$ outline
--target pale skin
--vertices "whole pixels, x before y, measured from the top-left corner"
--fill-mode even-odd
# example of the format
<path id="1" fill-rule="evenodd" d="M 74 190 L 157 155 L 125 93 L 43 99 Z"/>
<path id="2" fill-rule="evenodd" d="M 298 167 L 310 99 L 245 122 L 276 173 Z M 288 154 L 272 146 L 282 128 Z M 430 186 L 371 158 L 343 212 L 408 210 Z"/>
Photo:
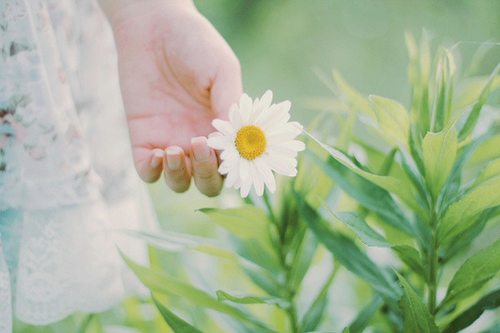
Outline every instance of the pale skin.
<path id="1" fill-rule="evenodd" d="M 240 65 L 232 50 L 211 24 L 197 11 L 191 0 L 100 0 L 101 5 L 112 26 L 118 53 L 120 83 L 128 124 L 134 161 L 139 176 L 146 182 L 155 182 L 163 173 L 166 184 L 175 192 L 185 192 L 193 179 L 199 191 L 208 196 L 214 196 L 220 193 L 224 181 L 217 171 L 219 163 L 216 152 L 207 146 L 206 136 L 214 131 L 211 122 L 214 118 L 226 119 L 230 105 L 237 101 L 242 93 Z"/>

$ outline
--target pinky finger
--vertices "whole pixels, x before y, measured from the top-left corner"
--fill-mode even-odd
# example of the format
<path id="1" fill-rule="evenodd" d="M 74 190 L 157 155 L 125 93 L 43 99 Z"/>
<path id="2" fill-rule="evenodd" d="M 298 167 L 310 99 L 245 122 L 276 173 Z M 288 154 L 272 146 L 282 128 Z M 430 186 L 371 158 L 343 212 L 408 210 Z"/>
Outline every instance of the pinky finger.
<path id="1" fill-rule="evenodd" d="M 152 150 L 148 149 L 143 148 L 139 149 L 134 149 L 134 157 L 136 169 L 141 179 L 146 182 L 155 182 L 160 177 L 162 170 L 162 166 L 163 162 L 164 154 L 162 149 L 154 149 Z"/>

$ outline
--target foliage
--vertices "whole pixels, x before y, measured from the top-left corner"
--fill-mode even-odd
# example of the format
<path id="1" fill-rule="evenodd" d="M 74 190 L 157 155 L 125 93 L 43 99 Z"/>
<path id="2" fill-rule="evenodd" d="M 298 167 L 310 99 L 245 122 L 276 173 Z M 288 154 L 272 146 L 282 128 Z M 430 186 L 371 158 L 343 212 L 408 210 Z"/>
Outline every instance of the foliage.
<path id="1" fill-rule="evenodd" d="M 140 266 L 125 258 L 142 282 L 157 296 L 155 303 L 165 320 L 174 332 L 308 332 L 330 328 L 325 316 L 331 296 L 330 290 L 341 265 L 370 286 L 373 292 L 372 299 L 343 331 L 359 333 L 369 326 L 404 332 L 451 332 L 469 326 L 485 311 L 499 306 L 498 290 L 492 292 L 490 283 L 500 269 L 500 241 L 482 245 L 480 250 L 469 250 L 472 243 L 499 213 L 500 199 L 500 156 L 497 152 L 500 124 L 491 121 L 485 129 L 479 126 L 489 96 L 499 85 L 499 64 L 488 77 L 460 80 L 453 49 L 439 49 L 433 63 L 430 54 L 431 47 L 425 33 L 419 46 L 410 34 L 406 39 L 410 57 L 409 73 L 412 95 L 409 111 L 399 102 L 379 96 L 363 97 L 335 71 L 332 85 L 341 111 L 351 115 L 337 139 L 337 148 L 325 144 L 316 137 L 322 134 L 321 120 L 314 121 L 307 133 L 312 142 L 301 163 L 299 177 L 283 182 L 276 196 L 253 197 L 240 207 L 199 209 L 214 223 L 227 232 L 227 242 L 219 238 L 204 238 L 165 232 L 139 235 L 159 250 L 176 253 L 190 251 L 216 258 L 215 264 L 229 262 L 236 268 L 231 279 L 250 283 L 238 283 L 238 291 L 229 290 L 213 281 L 204 286 L 197 284 L 189 272 L 180 280 L 153 263 L 151 268 Z M 310 286 L 305 284 L 306 276 L 317 266 L 325 265 L 332 257 L 335 264 L 309 304 L 301 302 L 301 294 L 311 294 Z M 388 267 L 381 266 L 370 256 L 370 247 L 390 250 L 401 261 Z M 358 154 L 349 153 L 351 142 L 356 144 Z M 438 289 L 448 289 L 444 297 L 438 297 Z M 194 315 L 192 308 L 202 309 L 204 315 Z M 352 211 L 337 211 L 345 206 L 355 207 Z M 351 200 L 351 205 L 338 203 L 343 198 Z M 370 142 L 383 142 L 378 147 L 372 146 Z M 333 257 L 325 256 L 326 249 Z M 362 153 L 366 158 L 356 158 Z"/>
<path id="2" fill-rule="evenodd" d="M 359 204 L 355 212 L 333 212 L 334 218 L 349 227 L 360 241 L 369 247 L 389 247 L 401 260 L 403 265 L 396 271 L 403 291 L 398 308 L 389 307 L 389 317 L 397 318 L 392 324 L 397 331 L 414 332 L 454 331 L 471 325 L 484 311 L 498 306 L 498 296 L 489 283 L 500 270 L 500 241 L 482 244 L 480 250 L 467 251 L 473 242 L 497 215 L 500 202 L 500 173 L 498 154 L 492 152 L 492 140 L 498 136 L 500 128 L 499 117 L 483 115 L 489 97 L 499 85 L 500 63 L 488 77 L 458 80 L 459 72 L 452 49 L 440 48 L 432 63 L 429 43 L 425 33 L 419 46 L 410 34 L 407 39 L 410 59 L 409 72 L 412 94 L 409 110 L 396 101 L 376 96 L 365 97 L 353 88 L 336 72 L 333 77 L 335 90 L 340 98 L 359 119 L 364 132 L 374 136 L 368 139 L 352 131 L 352 138 L 369 158 L 363 163 L 345 150 L 328 146 L 309 133 L 310 138 L 331 155 L 329 159 L 322 162 L 320 157 L 312 156 L 344 192 Z M 334 236 L 336 232 L 334 227 L 327 237 L 326 228 L 317 232 L 319 240 L 340 260 L 339 250 L 330 243 L 339 243 Z M 351 271 L 371 284 L 375 292 L 384 298 L 387 304 L 391 303 L 390 295 L 356 268 L 345 265 Z M 378 169 L 371 156 L 385 157 Z M 438 298 L 438 289 L 448 289 L 444 297 Z M 369 142 L 386 142 L 380 147 L 372 147 Z M 463 262 L 457 270 L 451 265 L 456 262 Z M 486 126 L 478 120 L 488 118 L 489 122 Z M 398 238 L 388 237 L 397 229 Z M 480 160 L 472 156 L 489 156 Z M 380 234 L 376 229 L 385 231 L 387 236 Z"/>

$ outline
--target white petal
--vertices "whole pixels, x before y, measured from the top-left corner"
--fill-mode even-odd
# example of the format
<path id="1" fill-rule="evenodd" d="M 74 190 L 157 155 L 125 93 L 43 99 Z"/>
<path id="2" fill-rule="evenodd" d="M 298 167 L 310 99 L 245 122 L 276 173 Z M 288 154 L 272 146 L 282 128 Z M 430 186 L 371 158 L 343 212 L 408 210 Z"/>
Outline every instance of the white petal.
<path id="1" fill-rule="evenodd" d="M 215 129 L 223 134 L 228 135 L 232 134 L 234 131 L 234 129 L 232 125 L 227 121 L 226 121 L 219 119 L 215 119 L 212 121 L 212 125 Z"/>
<path id="2" fill-rule="evenodd" d="M 258 121 L 258 125 L 262 127 L 265 130 L 271 129 L 275 126 L 285 124 L 290 118 L 289 109 L 290 111 L 291 103 L 288 101 L 284 101 L 269 108 L 265 114 L 263 113 L 261 117 L 259 117 Z"/>
<path id="3" fill-rule="evenodd" d="M 242 122 L 242 126 L 248 125 L 249 119 L 250 119 L 250 115 L 253 109 L 253 104 L 251 99 L 247 94 L 243 94 L 240 99 L 240 105 L 239 112 Z"/>
<path id="4" fill-rule="evenodd" d="M 244 182 L 248 180 L 251 180 L 250 171 L 250 164 L 248 160 L 241 158 L 240 160 L 239 167 L 240 175 L 240 179 Z"/>
<path id="5" fill-rule="evenodd" d="M 208 146 L 214 149 L 220 150 L 224 150 L 228 148 L 232 145 L 232 141 L 226 136 L 222 135 L 218 134 L 220 135 L 210 135 L 207 141 Z"/>
<path id="6" fill-rule="evenodd" d="M 296 176 L 297 173 L 296 168 L 296 163 L 297 163 L 294 159 L 286 158 L 282 156 L 276 154 L 272 155 L 267 155 L 267 162 L 271 169 L 277 173 L 287 176 Z"/>
<path id="7" fill-rule="evenodd" d="M 283 153 L 292 155 L 296 155 L 297 152 L 302 151 L 305 149 L 305 145 L 303 142 L 296 140 L 290 140 L 292 141 L 288 141 L 277 143 L 273 142 L 269 144 L 268 150 L 271 149 L 271 150 L 275 149 L 280 151 Z"/>
<path id="8" fill-rule="evenodd" d="M 259 157 L 253 161 L 256 168 L 262 176 L 265 183 L 268 189 L 271 193 L 274 193 L 276 189 L 276 183 L 275 178 L 269 166 L 265 163 L 265 159 Z"/>
<path id="9" fill-rule="evenodd" d="M 227 187 L 235 187 L 236 182 L 239 180 L 238 175 L 238 171 L 236 170 L 231 170 L 227 175 L 225 181 L 226 188 Z"/>
<path id="10" fill-rule="evenodd" d="M 273 94 L 271 90 L 267 90 L 262 97 L 260 103 L 261 101 L 261 103 L 265 109 L 269 108 L 271 104 L 273 96 Z"/>
<path id="11" fill-rule="evenodd" d="M 238 159 L 240 158 L 239 154 L 234 146 L 234 144 L 231 144 L 231 146 L 226 148 L 220 155 L 220 157 L 222 160 L 226 160 L 228 161 Z"/>
<path id="12" fill-rule="evenodd" d="M 249 179 L 246 180 L 241 182 L 240 194 L 242 198 L 246 198 L 247 197 L 249 193 L 251 188 L 252 183 L 253 182 Z"/>
<path id="13" fill-rule="evenodd" d="M 230 109 L 229 114 L 229 118 L 230 122 L 234 128 L 238 128 L 242 126 L 242 122 L 239 110 L 239 108 L 237 104 L 233 104 Z"/>
<path id="14" fill-rule="evenodd" d="M 262 196 L 264 191 L 264 182 L 263 177 L 258 170 L 255 165 L 254 161 L 253 160 L 250 164 L 250 171 L 252 179 L 253 184 L 255 189 L 255 191 L 258 196 Z"/>
<path id="15" fill-rule="evenodd" d="M 234 163 L 226 162 L 228 161 L 223 161 L 220 165 L 218 169 L 218 171 L 221 175 L 225 175 L 229 173 L 233 170 L 234 170 Z"/>
<path id="16" fill-rule="evenodd" d="M 276 125 L 266 131 L 266 136 L 271 138 L 275 137 L 279 137 L 280 141 L 293 139 L 302 133 L 302 129 L 300 127 L 296 126 L 297 122 L 293 122 L 283 125 Z"/>
<path id="17" fill-rule="evenodd" d="M 296 158 L 297 154 L 297 151 L 285 146 L 276 144 L 271 146 L 267 147 L 266 153 L 272 155 L 282 155 L 286 156 L 290 158 Z"/>

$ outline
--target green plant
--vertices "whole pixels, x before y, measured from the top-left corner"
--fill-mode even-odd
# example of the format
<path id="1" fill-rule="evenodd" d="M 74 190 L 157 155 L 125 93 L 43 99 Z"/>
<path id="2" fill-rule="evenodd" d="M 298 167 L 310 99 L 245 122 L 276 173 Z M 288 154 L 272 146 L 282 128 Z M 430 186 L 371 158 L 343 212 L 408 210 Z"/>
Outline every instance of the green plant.
<path id="1" fill-rule="evenodd" d="M 156 304 L 166 321 L 175 332 L 224 332 L 311 332 L 319 325 L 327 305 L 329 288 L 338 270 L 333 267 L 312 302 L 298 314 L 298 294 L 304 290 L 304 278 L 314 261 L 318 261 L 318 242 L 302 221 L 295 189 L 304 185 L 311 186 L 302 175 L 291 181 L 282 183 L 280 194 L 270 198 L 267 193 L 261 198 L 248 199 L 245 205 L 237 208 L 208 208 L 199 210 L 208 216 L 210 220 L 227 231 L 228 241 L 218 240 L 168 232 L 151 234 L 143 233 L 138 234 L 157 248 L 168 252 L 191 251 L 217 258 L 224 263 L 230 263 L 233 267 L 231 278 L 239 281 L 238 286 L 246 288 L 246 292 L 217 289 L 209 292 L 191 283 L 187 283 L 156 267 L 148 268 L 140 266 L 127 259 L 129 265 L 154 295 Z M 194 306 L 215 311 L 225 315 L 216 317 L 202 316 L 198 320 L 190 316 L 193 321 L 198 321 L 197 325 L 190 324 L 169 309 L 176 306 L 182 311 L 182 306 L 175 301 L 179 298 L 188 301 L 187 313 Z M 316 196 L 327 195 L 331 185 L 325 177 L 326 182 L 316 182 Z M 216 284 L 219 289 L 224 279 L 220 278 Z"/>
<path id="2" fill-rule="evenodd" d="M 500 84 L 498 64 L 488 77 L 460 79 L 452 50 L 441 48 L 432 63 L 430 45 L 424 35 L 419 46 L 409 34 L 407 40 L 410 58 L 409 73 L 412 95 L 409 111 L 397 101 L 377 96 L 365 97 L 350 86 L 338 73 L 334 73 L 332 88 L 337 96 L 330 102 L 339 118 L 344 118 L 338 135 L 332 136 L 330 127 L 326 127 L 328 140 L 335 139 L 335 149 L 317 139 L 325 128 L 329 113 L 321 114 L 309 127 L 311 142 L 301 161 L 297 178 L 282 182 L 277 195 L 250 199 L 243 206 L 235 208 L 209 208 L 199 210 L 226 232 L 210 238 L 169 232 L 137 234 L 151 243 L 152 249 L 151 267 L 140 266 L 126 258 L 129 265 L 152 292 L 159 311 L 174 332 L 308 332 L 331 329 L 335 324 L 328 320 L 329 292 L 339 268 L 344 267 L 372 287 L 371 298 L 343 332 L 361 332 L 370 325 L 375 332 L 455 332 L 470 325 L 486 310 L 499 307 L 500 295 L 491 282 L 500 268 L 500 241 L 497 236 L 485 237 L 483 230 L 490 228 L 500 213 L 500 124 L 492 120 L 482 131 L 478 125 L 482 111 L 492 93 Z M 183 272 L 170 272 L 159 264 L 157 258 L 168 252 L 180 256 L 195 252 L 212 265 L 223 265 L 226 276 L 199 277 L 200 272 L 187 264 Z M 383 267 L 372 259 L 370 247 L 383 247 L 400 259 L 390 267 Z M 323 267 L 323 284 L 317 289 L 304 283 L 314 267 Z M 311 302 L 302 302 L 302 294 L 314 294 Z M 472 242 L 480 238 L 485 242 L 478 247 Z M 442 297 L 437 292 L 443 288 L 447 290 Z"/>
<path id="3" fill-rule="evenodd" d="M 409 111 L 401 104 L 393 100 L 377 96 L 366 98 L 347 84 L 338 73 L 334 73 L 334 90 L 348 111 L 363 119 L 361 136 L 352 134 L 353 139 L 369 158 L 363 163 L 344 150 L 328 146 L 310 136 L 331 155 L 327 161 L 311 153 L 313 158 L 347 195 L 358 203 L 358 210 L 347 212 L 332 212 L 335 220 L 343 222 L 366 246 L 390 248 L 404 264 L 400 269 L 389 271 L 378 269 L 364 257 L 355 259 L 350 253 L 350 260 L 363 261 L 374 270 L 371 274 L 356 267 L 346 267 L 372 284 L 376 294 L 381 296 L 388 307 L 392 330 L 408 332 L 456 332 L 472 324 L 485 310 L 498 307 L 500 291 L 489 283 L 500 269 L 500 240 L 497 234 L 471 253 L 467 251 L 472 243 L 500 213 L 500 124 L 496 115 L 487 125 L 477 126 L 490 94 L 500 85 L 499 63 L 488 77 L 460 80 L 452 50 L 440 48 L 432 64 L 429 42 L 424 34 L 419 47 L 411 35 L 406 35 L 410 59 L 409 76 L 412 92 Z M 338 235 L 316 210 L 308 209 L 306 201 L 304 205 L 310 215 L 309 226 L 337 259 L 344 254 L 336 239 Z M 438 289 L 446 287 L 445 297 L 438 297 Z M 370 142 L 384 143 L 378 147 L 371 146 Z M 463 263 L 457 270 L 454 266 L 458 262 Z"/>

